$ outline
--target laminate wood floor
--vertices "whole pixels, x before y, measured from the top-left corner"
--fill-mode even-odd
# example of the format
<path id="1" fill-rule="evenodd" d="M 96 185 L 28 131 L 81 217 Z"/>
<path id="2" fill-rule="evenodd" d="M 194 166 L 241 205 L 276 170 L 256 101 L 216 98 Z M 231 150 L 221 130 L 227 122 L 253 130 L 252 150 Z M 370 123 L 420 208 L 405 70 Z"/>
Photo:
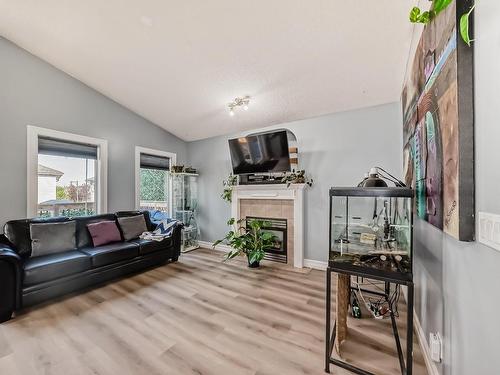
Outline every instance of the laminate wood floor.
<path id="1" fill-rule="evenodd" d="M 199 374 L 264 375 L 323 374 L 324 337 L 324 272 L 312 270 L 297 271 L 285 266 L 264 264 L 261 269 L 248 269 L 243 259 L 227 263 L 221 263 L 221 253 L 201 249 L 181 256 L 178 263 L 170 264 L 79 294 L 66 297 L 21 313 L 15 319 L 0 325 L 0 374 L 62 374 L 66 375 L 95 374 Z M 349 319 L 350 333 L 349 342 L 344 345 L 345 358 L 378 374 L 399 374 L 397 356 L 389 320 L 379 321 L 372 319 Z M 414 374 L 425 374 L 425 366 L 418 346 L 415 341 Z M 401 305 L 400 331 L 404 338 L 405 308 Z M 348 372 L 332 366 L 332 374 L 344 374 Z"/>

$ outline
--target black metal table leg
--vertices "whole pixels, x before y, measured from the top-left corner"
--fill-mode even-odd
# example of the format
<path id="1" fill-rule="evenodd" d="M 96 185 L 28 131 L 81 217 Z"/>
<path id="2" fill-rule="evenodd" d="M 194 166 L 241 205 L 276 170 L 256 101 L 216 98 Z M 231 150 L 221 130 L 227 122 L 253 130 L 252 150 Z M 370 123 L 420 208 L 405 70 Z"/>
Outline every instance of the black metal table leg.
<path id="1" fill-rule="evenodd" d="M 406 362 L 400 340 L 393 307 L 394 306 L 390 306 L 392 327 L 397 349 L 402 375 L 412 375 L 413 353 L 413 309 L 414 287 L 413 282 L 378 277 L 374 276 L 373 279 L 384 281 L 385 283 L 384 293 L 367 290 L 362 291 L 385 297 L 389 301 L 391 289 L 391 283 L 408 286 L 408 299 L 407 303 L 408 307 L 407 320 L 407 337 Z M 342 270 L 338 270 L 329 266 L 327 269 L 326 286 L 326 324 L 325 347 L 325 372 L 330 373 L 330 364 L 338 366 L 360 375 L 375 375 L 365 370 L 338 359 L 333 358 L 332 354 L 336 338 L 336 320 L 332 332 L 331 325 L 331 273 L 334 272 L 353 275 L 353 273 Z M 349 287 L 350 292 L 352 287 Z"/>
<path id="2" fill-rule="evenodd" d="M 397 349 L 401 372 L 402 375 L 405 375 L 406 371 L 406 368 L 405 361 L 401 344 L 398 331 L 397 325 L 392 307 L 391 308 L 390 315 L 392 327 Z"/>
<path id="3" fill-rule="evenodd" d="M 330 339 L 331 341 L 331 281 L 331 271 L 329 266 L 326 272 L 326 325 L 325 348 L 325 372 L 330 373 L 330 360 L 331 354 L 330 350 L 331 346 Z"/>

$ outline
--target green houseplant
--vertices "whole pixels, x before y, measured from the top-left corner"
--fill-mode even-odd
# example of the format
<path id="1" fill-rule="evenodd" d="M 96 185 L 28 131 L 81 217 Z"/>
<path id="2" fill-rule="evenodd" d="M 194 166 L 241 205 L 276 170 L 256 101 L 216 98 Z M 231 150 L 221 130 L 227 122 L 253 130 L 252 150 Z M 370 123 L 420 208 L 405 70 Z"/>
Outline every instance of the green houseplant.
<path id="1" fill-rule="evenodd" d="M 232 200 L 232 193 L 234 186 L 236 186 L 238 182 L 238 176 L 236 175 L 230 174 L 227 179 L 223 181 L 223 193 L 221 194 L 221 198 L 227 202 L 231 202 Z"/>
<path id="2" fill-rule="evenodd" d="M 226 235 L 223 239 L 218 240 L 213 243 L 213 248 L 223 242 L 228 244 L 233 249 L 224 255 L 224 261 L 234 258 L 244 253 L 247 257 L 249 268 L 254 268 L 259 267 L 259 262 L 264 258 L 265 252 L 264 250 L 273 246 L 276 240 L 276 236 L 270 232 L 263 230 L 263 227 L 269 226 L 269 222 L 258 220 L 250 220 L 247 226 L 240 225 L 246 219 L 237 220 L 232 218 L 226 223 L 233 228 Z"/>
<path id="3" fill-rule="evenodd" d="M 416 6 L 411 9 L 409 16 L 410 22 L 415 23 L 429 24 L 436 16 L 447 8 L 451 4 L 453 0 L 431 0 L 432 2 L 431 9 L 428 11 L 423 11 L 418 7 Z M 469 11 L 462 15 L 460 19 L 460 23 L 459 28 L 460 34 L 464 42 L 465 42 L 469 47 L 472 41 L 469 34 L 469 19 L 471 14 L 475 7 L 475 3 L 474 2 Z"/>

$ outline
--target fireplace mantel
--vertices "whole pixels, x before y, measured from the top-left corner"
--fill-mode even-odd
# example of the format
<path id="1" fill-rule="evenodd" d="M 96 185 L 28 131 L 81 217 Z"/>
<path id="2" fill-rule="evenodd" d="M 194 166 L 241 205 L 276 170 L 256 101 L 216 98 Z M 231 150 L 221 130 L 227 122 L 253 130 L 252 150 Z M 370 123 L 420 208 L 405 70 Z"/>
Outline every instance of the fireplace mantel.
<path id="1" fill-rule="evenodd" d="M 281 200 L 292 200 L 294 204 L 293 215 L 295 228 L 294 232 L 293 263 L 294 267 L 299 268 L 303 268 L 304 252 L 304 197 L 304 192 L 305 184 L 291 184 L 288 188 L 286 184 L 268 184 L 266 185 L 238 185 L 233 188 L 231 210 L 231 217 L 240 219 L 240 201 L 244 199 Z"/>

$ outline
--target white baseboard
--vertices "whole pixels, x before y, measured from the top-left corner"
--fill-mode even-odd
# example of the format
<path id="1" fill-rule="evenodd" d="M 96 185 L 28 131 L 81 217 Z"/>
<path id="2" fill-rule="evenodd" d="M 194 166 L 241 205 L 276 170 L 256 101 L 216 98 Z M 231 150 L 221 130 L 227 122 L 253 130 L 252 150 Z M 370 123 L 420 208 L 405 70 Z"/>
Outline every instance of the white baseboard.
<path id="1" fill-rule="evenodd" d="M 198 241 L 198 243 L 200 247 L 212 250 L 220 251 L 228 253 L 231 249 L 231 247 L 227 245 L 221 244 L 217 245 L 214 249 L 211 242 L 205 241 Z"/>
<path id="2" fill-rule="evenodd" d="M 430 349 L 426 337 L 415 310 L 414 311 L 414 329 L 418 339 L 419 343 L 424 359 L 425 364 L 429 375 L 440 375 L 435 362 L 431 360 Z"/>
<path id="3" fill-rule="evenodd" d="M 324 261 L 321 261 L 309 259 L 304 259 L 304 267 L 325 271 L 327 269 L 328 263 Z"/>

